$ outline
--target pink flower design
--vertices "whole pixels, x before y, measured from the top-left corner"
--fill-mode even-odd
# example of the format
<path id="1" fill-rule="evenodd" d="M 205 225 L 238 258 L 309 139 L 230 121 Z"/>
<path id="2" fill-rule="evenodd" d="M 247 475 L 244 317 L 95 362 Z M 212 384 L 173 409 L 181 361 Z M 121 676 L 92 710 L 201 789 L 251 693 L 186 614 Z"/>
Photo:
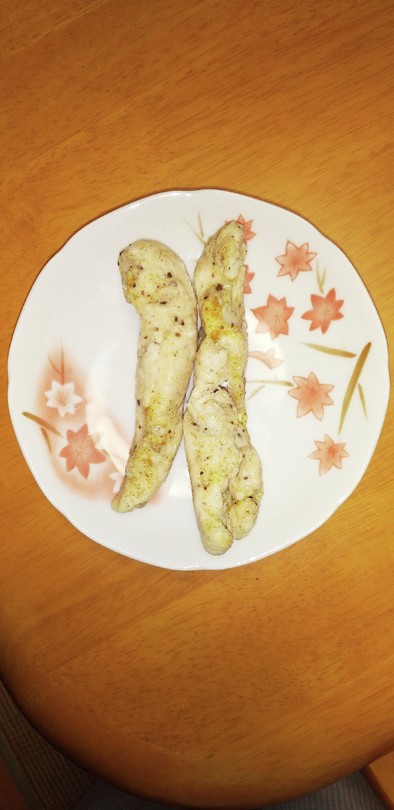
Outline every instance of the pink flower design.
<path id="1" fill-rule="evenodd" d="M 332 320 L 337 320 L 343 318 L 343 314 L 339 311 L 343 305 L 344 301 L 336 299 L 336 294 L 335 287 L 329 291 L 325 297 L 313 294 L 311 296 L 312 309 L 304 313 L 301 317 L 306 320 L 311 320 L 310 331 L 320 328 L 323 334 L 326 332 L 330 325 Z"/>
<path id="2" fill-rule="evenodd" d="M 267 299 L 267 305 L 251 310 L 258 320 L 258 324 L 256 328 L 256 333 L 261 333 L 270 332 L 271 338 L 275 338 L 282 334 L 288 335 L 289 330 L 288 321 L 295 309 L 287 306 L 286 298 L 278 299 L 270 294 Z"/>
<path id="3" fill-rule="evenodd" d="M 74 393 L 74 383 L 72 382 L 60 384 L 58 381 L 53 380 L 51 384 L 51 389 L 44 392 L 47 399 L 46 407 L 56 408 L 61 418 L 62 418 L 67 414 L 75 414 L 75 405 L 82 402 L 82 398 Z"/>
<path id="4" fill-rule="evenodd" d="M 252 290 L 250 284 L 255 275 L 255 273 L 249 271 L 249 266 L 245 265 L 244 289 L 243 290 L 244 294 L 248 294 L 252 293 Z"/>
<path id="5" fill-rule="evenodd" d="M 315 444 L 318 449 L 316 450 L 307 457 L 319 460 L 319 474 L 322 475 L 328 472 L 332 467 L 336 467 L 338 469 L 342 469 L 342 458 L 349 457 L 349 453 L 345 449 L 345 443 L 335 443 L 331 437 L 326 434 L 323 442 L 315 440 Z"/>
<path id="6" fill-rule="evenodd" d="M 288 239 L 286 246 L 285 254 L 277 257 L 275 259 L 281 266 L 278 276 L 290 275 L 291 280 L 294 281 L 300 272 L 313 270 L 310 263 L 317 254 L 309 251 L 309 243 L 305 243 L 298 247 Z"/>
<path id="7" fill-rule="evenodd" d="M 312 412 L 320 421 L 323 417 L 324 411 L 324 407 L 334 403 L 328 393 L 333 389 L 333 385 L 324 384 L 320 384 L 315 374 L 312 371 L 307 378 L 298 376 L 292 376 L 296 386 L 287 393 L 293 398 L 298 400 L 297 414 L 298 418 Z"/>
<path id="8" fill-rule="evenodd" d="M 239 215 L 236 221 L 242 225 L 243 225 L 245 231 L 244 236 L 244 242 L 248 241 L 256 236 L 256 232 L 255 234 L 251 229 L 251 228 L 253 224 L 253 220 L 245 220 L 243 216 Z"/>
<path id="9" fill-rule="evenodd" d="M 268 368 L 273 369 L 283 363 L 283 360 L 276 357 L 275 354 L 274 349 L 270 349 L 266 352 L 256 351 L 249 352 L 248 356 L 259 360 L 263 362 Z"/>
<path id="10" fill-rule="evenodd" d="M 84 478 L 88 478 L 89 472 L 90 464 L 103 463 L 107 457 L 96 448 L 92 438 L 88 433 L 88 429 L 86 423 L 77 431 L 68 430 L 66 435 L 68 443 L 60 452 L 59 455 L 65 458 L 67 471 L 70 471 L 76 467 L 80 473 Z"/>

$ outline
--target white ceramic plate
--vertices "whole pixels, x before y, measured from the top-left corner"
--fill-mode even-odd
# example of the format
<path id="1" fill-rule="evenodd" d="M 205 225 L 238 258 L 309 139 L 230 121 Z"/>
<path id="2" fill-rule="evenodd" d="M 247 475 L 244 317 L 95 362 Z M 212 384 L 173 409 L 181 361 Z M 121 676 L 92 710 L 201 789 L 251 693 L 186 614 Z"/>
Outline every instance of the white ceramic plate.
<path id="1" fill-rule="evenodd" d="M 318 528 L 354 490 L 371 458 L 383 424 L 389 393 L 387 345 L 379 317 L 361 279 L 342 251 L 300 216 L 268 203 L 219 189 L 162 193 L 134 202 L 97 219 L 75 234 L 42 270 L 29 294 L 16 327 L 9 356 L 9 408 L 17 439 L 36 481 L 52 504 L 89 538 L 133 559 L 172 569 L 221 569 L 249 563 L 287 547 Z M 163 241 L 182 257 L 191 275 L 205 239 L 231 218 L 246 222 L 247 258 L 245 297 L 250 353 L 247 370 L 249 430 L 263 464 L 265 491 L 256 527 L 223 556 L 213 557 L 204 552 L 196 525 L 184 449 L 182 444 L 168 478 L 157 496 L 145 508 L 126 515 L 117 514 L 109 507 L 113 491 L 119 485 L 133 431 L 136 350 L 139 322 L 135 311 L 123 298 L 117 265 L 118 251 L 137 238 L 150 237 Z"/>

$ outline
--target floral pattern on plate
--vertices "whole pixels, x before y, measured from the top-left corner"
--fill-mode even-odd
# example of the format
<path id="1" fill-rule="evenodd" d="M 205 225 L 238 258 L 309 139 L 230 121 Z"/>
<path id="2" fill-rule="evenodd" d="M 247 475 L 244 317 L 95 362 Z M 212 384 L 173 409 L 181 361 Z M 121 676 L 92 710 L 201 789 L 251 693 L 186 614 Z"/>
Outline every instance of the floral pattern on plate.
<path id="1" fill-rule="evenodd" d="M 317 252 L 311 251 L 307 241 L 298 245 L 287 239 L 284 254 L 274 257 L 280 268 L 277 277 L 288 276 L 293 283 L 301 272 L 313 272 L 312 263 L 315 259 L 316 280 L 321 296 L 311 291 L 310 296 L 312 308 L 301 315 L 302 319 L 311 321 L 309 330 L 321 329 L 321 333 L 325 334 L 333 322 L 344 317 L 342 310 L 345 300 L 337 299 L 335 287 L 324 296 L 324 286 L 327 275 L 327 268 L 322 275 L 319 268 Z M 325 406 L 336 404 L 328 394 L 334 389 L 334 384 L 320 383 L 314 371 L 310 371 L 307 377 L 293 375 L 294 387 L 292 382 L 275 376 L 271 379 L 246 381 L 259 385 L 250 396 L 256 395 L 268 384 L 280 385 L 291 389 L 286 392 L 298 401 L 297 418 L 312 413 L 318 420 L 323 420 Z M 295 307 L 288 305 L 285 296 L 280 299 L 269 293 L 265 305 L 250 309 L 257 320 L 255 333 L 268 333 L 273 341 L 281 335 L 289 336 L 289 321 L 295 313 Z M 372 344 L 368 342 L 363 348 L 358 358 L 354 352 L 321 344 L 304 343 L 310 348 L 322 353 L 348 359 L 356 358 L 355 366 L 351 374 L 341 406 L 338 427 L 338 434 L 340 433 L 354 393 L 357 388 L 363 412 L 367 419 L 367 411 L 365 394 L 359 379 L 365 362 Z M 323 475 L 333 468 L 342 469 L 342 459 L 350 456 L 343 443 L 336 443 L 326 433 L 324 441 L 314 440 L 318 449 L 307 457 L 320 460 L 319 474 Z M 267 352 L 255 351 L 249 352 L 249 357 L 261 360 L 271 371 L 284 362 L 275 356 L 275 350 L 270 348 Z M 240 214 L 236 220 L 245 226 L 245 242 L 257 235 L 252 229 L 253 220 L 248 221 Z M 251 282 L 257 273 L 251 271 L 248 264 L 245 268 L 245 282 L 244 293 L 252 294 Z M 200 227 L 203 219 L 200 213 L 199 218 Z"/>
<path id="2" fill-rule="evenodd" d="M 38 407 L 36 412 L 24 411 L 23 415 L 34 423 L 40 431 L 47 448 L 55 472 L 67 486 L 86 495 L 111 498 L 111 493 L 118 491 L 123 474 L 117 469 L 109 455 L 101 449 L 101 438 L 99 434 L 91 435 L 86 421 L 85 398 L 82 373 L 77 371 L 75 364 L 69 362 L 61 346 L 57 356 L 52 354 L 48 356 L 37 392 L 37 403 Z"/>

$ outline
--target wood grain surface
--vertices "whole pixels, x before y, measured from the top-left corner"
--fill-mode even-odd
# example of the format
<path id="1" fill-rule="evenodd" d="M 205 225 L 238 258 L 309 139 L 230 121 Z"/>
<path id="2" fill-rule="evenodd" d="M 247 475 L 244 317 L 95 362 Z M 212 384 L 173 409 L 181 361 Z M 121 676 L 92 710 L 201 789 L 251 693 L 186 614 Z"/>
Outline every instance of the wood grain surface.
<path id="1" fill-rule="evenodd" d="M 253 807 L 307 792 L 371 762 L 394 747 L 393 409 L 391 403 L 377 450 L 357 490 L 322 528 L 285 551 L 239 570 L 187 573 L 160 570 L 123 558 L 83 537 L 45 499 L 24 462 L 7 415 L 5 366 L 11 335 L 26 296 L 42 266 L 80 226 L 111 209 L 148 194 L 172 188 L 222 187 L 256 196 L 300 213 L 341 246 L 358 270 L 380 313 L 390 345 L 394 330 L 393 275 L 394 86 L 393 3 L 389 0 L 270 2 L 135 0 L 25 0 L 24 4 L 1 0 L 1 271 L 0 321 L 3 370 L 1 385 L 1 672 L 15 699 L 42 733 L 79 763 L 128 790 L 157 799 L 199 807 Z"/>

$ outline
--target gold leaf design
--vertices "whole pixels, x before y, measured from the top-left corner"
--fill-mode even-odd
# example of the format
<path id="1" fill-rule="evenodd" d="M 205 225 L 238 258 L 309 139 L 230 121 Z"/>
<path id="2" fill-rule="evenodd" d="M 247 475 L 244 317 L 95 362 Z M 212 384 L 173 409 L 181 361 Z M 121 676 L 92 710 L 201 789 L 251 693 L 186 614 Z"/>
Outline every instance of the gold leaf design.
<path id="1" fill-rule="evenodd" d="M 199 212 L 198 216 L 199 232 L 200 234 L 202 239 L 204 239 L 204 232 L 202 220 L 201 216 L 201 212 Z"/>
<path id="2" fill-rule="evenodd" d="M 265 386 L 266 385 L 262 384 L 256 388 L 247 398 L 247 400 L 250 400 L 252 398 L 262 390 Z"/>
<path id="3" fill-rule="evenodd" d="M 328 347 L 313 343 L 303 342 L 303 346 L 304 345 L 317 351 L 328 354 L 341 357 L 348 358 L 352 358 L 356 357 L 356 353 L 351 352 L 344 350 L 331 347 Z"/>
<path id="4" fill-rule="evenodd" d="M 45 428 L 41 427 L 41 432 L 46 443 L 49 451 L 51 454 L 52 450 L 52 449 L 49 436 L 47 431 Z"/>
<path id="5" fill-rule="evenodd" d="M 364 347 L 361 352 L 348 384 L 345 394 L 342 407 L 339 428 L 339 433 L 340 433 L 344 423 L 348 409 L 360 376 L 372 344 L 369 341 Z"/>
<path id="6" fill-rule="evenodd" d="M 63 346 L 61 347 L 60 362 L 60 368 L 57 367 L 57 366 L 52 359 L 48 356 L 49 363 L 58 375 L 60 378 L 61 384 L 64 384 L 65 378 L 65 374 L 64 353 Z"/>
<path id="7" fill-rule="evenodd" d="M 22 415 L 36 423 L 42 428 L 55 434 L 60 437 L 62 437 L 62 434 L 48 422 L 36 415 L 26 411 L 23 411 Z"/>
<path id="8" fill-rule="evenodd" d="M 204 233 L 201 215 L 199 211 L 198 217 L 198 221 L 199 231 L 195 230 L 192 225 L 187 221 L 189 220 L 185 220 L 188 226 L 190 227 L 194 234 L 200 241 L 204 246 L 205 244 Z"/>
<path id="9" fill-rule="evenodd" d="M 364 392 L 362 387 L 360 383 L 358 383 L 358 390 L 361 403 L 364 414 L 366 418 L 368 418 L 367 411 L 366 402 Z"/>
<path id="10" fill-rule="evenodd" d="M 322 295 L 324 294 L 324 285 L 326 277 L 326 270 L 325 268 L 322 274 L 320 274 L 318 262 L 316 262 L 316 267 L 317 281 L 319 290 Z"/>
<path id="11" fill-rule="evenodd" d="M 266 379 L 264 380 L 248 380 L 245 382 L 254 384 L 259 383 L 263 385 L 276 385 L 289 387 L 293 387 L 294 384 L 291 382 L 283 380 L 272 380 Z"/>

